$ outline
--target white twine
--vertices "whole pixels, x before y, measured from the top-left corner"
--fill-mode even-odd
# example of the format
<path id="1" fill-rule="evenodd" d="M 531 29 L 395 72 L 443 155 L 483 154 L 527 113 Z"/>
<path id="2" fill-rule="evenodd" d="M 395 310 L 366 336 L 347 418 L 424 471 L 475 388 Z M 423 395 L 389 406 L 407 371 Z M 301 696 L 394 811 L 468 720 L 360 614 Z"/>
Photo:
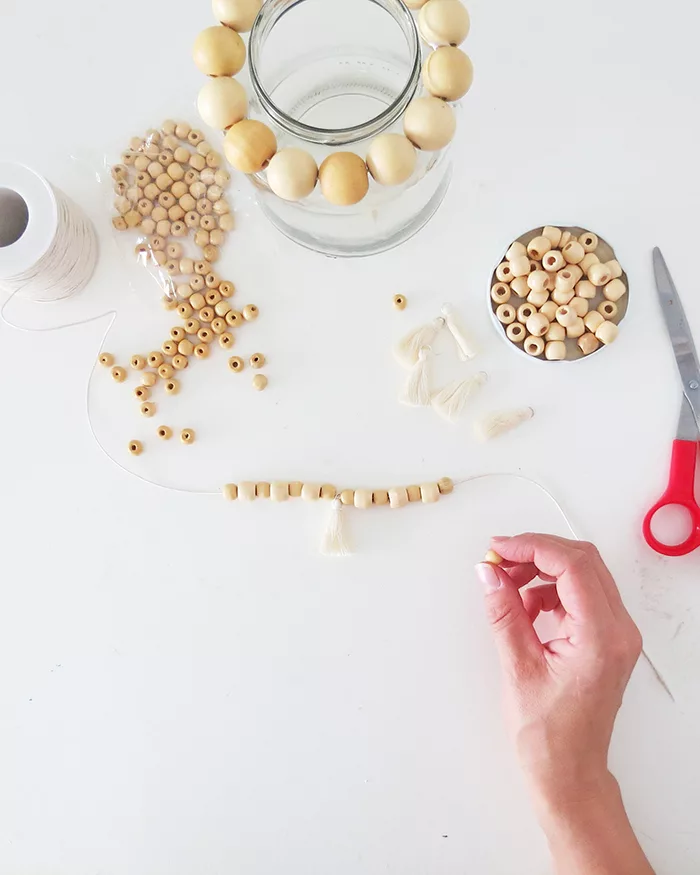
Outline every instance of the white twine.
<path id="1" fill-rule="evenodd" d="M 38 302 L 52 302 L 68 298 L 83 289 L 93 274 L 98 256 L 98 242 L 95 227 L 81 209 L 59 190 L 48 183 L 57 202 L 57 224 L 55 236 L 45 254 L 25 272 L 12 276 L 0 277 L 0 289 L 12 295 L 22 292 L 23 296 Z"/>

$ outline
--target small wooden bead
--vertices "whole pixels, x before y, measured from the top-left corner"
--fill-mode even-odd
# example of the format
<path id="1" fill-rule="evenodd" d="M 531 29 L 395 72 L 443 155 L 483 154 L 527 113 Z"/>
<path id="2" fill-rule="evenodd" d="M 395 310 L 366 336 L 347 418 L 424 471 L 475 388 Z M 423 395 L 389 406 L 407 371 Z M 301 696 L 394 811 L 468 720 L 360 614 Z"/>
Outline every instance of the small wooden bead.
<path id="1" fill-rule="evenodd" d="M 245 45 L 239 35 L 229 28 L 222 26 L 215 26 L 203 30 L 196 38 L 193 49 L 193 58 L 199 70 L 207 76 L 218 77 L 228 77 L 235 76 L 243 67 L 246 55 Z M 186 134 L 180 139 L 185 139 L 189 133 L 189 129 Z"/>
<path id="2" fill-rule="evenodd" d="M 321 496 L 322 500 L 328 500 L 333 501 L 337 496 L 337 490 L 335 486 L 331 484 L 324 484 L 321 489 Z"/>
<path id="3" fill-rule="evenodd" d="M 512 272 L 512 268 L 510 262 L 503 262 L 496 268 L 496 277 L 499 282 L 504 282 L 509 283 L 515 279 Z"/>
<path id="4" fill-rule="evenodd" d="M 373 505 L 378 506 L 385 506 L 389 504 L 389 495 L 388 490 L 381 489 L 379 490 L 374 490 L 372 494 L 372 501 Z"/>
<path id="5" fill-rule="evenodd" d="M 582 245 L 585 253 L 594 253 L 599 244 L 599 238 L 594 234 L 590 232 L 585 232 L 578 238 L 578 242 Z"/>
<path id="6" fill-rule="evenodd" d="M 617 279 L 621 277 L 623 272 L 621 266 L 617 260 L 612 260 L 608 262 L 607 261 L 606 266 L 610 271 L 611 279 Z"/>
<path id="7" fill-rule="evenodd" d="M 597 287 L 604 286 L 611 281 L 612 277 L 611 269 L 605 264 L 599 263 L 593 263 L 587 271 L 587 276 L 590 282 Z"/>
<path id="8" fill-rule="evenodd" d="M 175 205 L 168 210 L 168 217 L 170 221 L 174 223 L 179 222 L 184 218 L 185 212 L 179 205 Z"/>
<path id="9" fill-rule="evenodd" d="M 248 174 L 257 173 L 264 169 L 277 151 L 277 143 L 275 135 L 269 127 L 261 122 L 249 119 L 244 119 L 233 125 L 228 131 L 224 143 L 224 151 L 230 164 L 241 172 Z"/>
<path id="10" fill-rule="evenodd" d="M 491 293 L 491 297 L 494 302 L 498 304 L 506 304 L 510 301 L 511 295 L 511 289 L 509 285 L 503 282 L 499 282 L 492 286 Z"/>
<path id="11" fill-rule="evenodd" d="M 142 382 L 144 386 L 151 388 L 156 385 L 157 379 L 157 374 L 150 372 L 145 372 L 142 376 Z"/>
<path id="12" fill-rule="evenodd" d="M 509 304 L 503 304 L 498 306 L 496 313 L 498 319 L 503 325 L 508 325 L 514 322 L 517 316 L 515 308 Z"/>
<path id="13" fill-rule="evenodd" d="M 242 371 L 244 367 L 244 363 L 243 359 L 237 356 L 229 358 L 228 363 L 229 369 L 235 372 Z"/>
<path id="14" fill-rule="evenodd" d="M 510 272 L 513 278 L 517 278 L 523 276 L 527 276 L 530 272 L 530 261 L 526 254 L 515 258 L 509 262 Z"/>
<path id="15" fill-rule="evenodd" d="M 438 151 L 446 147 L 453 139 L 456 129 L 456 117 L 451 106 L 438 98 L 430 96 L 414 99 L 409 105 L 404 116 L 404 132 L 407 138 L 419 149 L 426 151 Z"/>
<path id="16" fill-rule="evenodd" d="M 230 174 L 227 170 L 223 169 L 218 169 L 215 173 L 215 184 L 219 186 L 223 189 L 227 188 L 230 181 Z"/>
<path id="17" fill-rule="evenodd" d="M 135 388 L 134 393 L 135 396 L 138 400 L 145 401 L 149 400 L 151 393 L 149 388 L 145 386 L 139 386 Z"/>
<path id="18" fill-rule="evenodd" d="M 438 482 L 438 487 L 441 495 L 448 495 L 453 493 L 454 489 L 454 484 L 451 479 L 446 477 L 447 478 L 441 478 Z"/>
<path id="19" fill-rule="evenodd" d="M 226 332 L 227 325 L 226 320 L 220 317 L 215 317 L 211 323 L 211 328 L 215 335 L 219 336 Z"/>
<path id="20" fill-rule="evenodd" d="M 408 499 L 410 503 L 416 503 L 421 501 L 421 493 L 420 486 L 416 485 L 412 485 L 407 488 Z"/>
<path id="21" fill-rule="evenodd" d="M 127 378 L 127 373 L 125 369 L 118 366 L 111 369 L 111 375 L 115 382 L 120 383 L 124 382 Z"/>
<path id="22" fill-rule="evenodd" d="M 303 483 L 294 481 L 289 484 L 289 498 L 298 498 L 302 496 Z"/>
<path id="23" fill-rule="evenodd" d="M 206 287 L 210 290 L 210 293 L 213 293 L 217 291 L 219 287 L 221 281 L 217 274 L 212 272 L 206 275 L 205 280 Z M 213 303 L 218 303 L 221 299 L 220 293 L 218 299 Z"/>
<path id="24" fill-rule="evenodd" d="M 191 186 L 198 182 L 199 177 L 199 173 L 195 168 L 190 167 L 186 172 L 183 180 L 191 189 Z"/>
<path id="25" fill-rule="evenodd" d="M 540 337 L 544 336 L 548 331 L 550 324 L 550 320 L 542 313 L 534 313 L 527 321 L 526 326 L 528 333 L 533 336 Z"/>
<path id="26" fill-rule="evenodd" d="M 588 301 L 586 299 L 574 296 L 568 304 L 569 307 L 580 317 L 585 316 L 588 311 L 589 307 Z"/>
<path id="27" fill-rule="evenodd" d="M 289 483 L 283 482 L 272 482 L 270 485 L 270 499 L 274 502 L 280 502 L 288 500 L 290 496 L 289 491 Z"/>
<path id="28" fill-rule="evenodd" d="M 618 336 L 619 332 L 619 328 L 615 323 L 605 320 L 598 328 L 595 333 L 595 337 L 604 345 L 608 345 L 614 342 Z"/>
<path id="29" fill-rule="evenodd" d="M 190 304 L 194 310 L 200 310 L 206 307 L 206 300 L 204 296 L 201 292 L 196 292 L 190 296 L 189 301 Z"/>
<path id="30" fill-rule="evenodd" d="M 526 323 L 528 318 L 536 312 L 536 308 L 531 304 L 527 303 L 520 306 L 517 311 L 517 317 L 518 321 L 524 324 Z"/>
<path id="31" fill-rule="evenodd" d="M 146 402 L 140 405 L 140 411 L 142 415 L 148 418 L 152 417 L 155 413 L 157 408 L 155 404 L 151 402 Z"/>
<path id="32" fill-rule="evenodd" d="M 122 216 L 117 216 L 112 218 L 112 224 L 116 231 L 126 231 L 128 228 L 126 222 Z"/>
<path id="33" fill-rule="evenodd" d="M 214 335 L 210 328 L 204 326 L 197 332 L 197 336 L 201 343 L 206 344 L 210 343 L 214 339 Z"/>
<path id="34" fill-rule="evenodd" d="M 105 352 L 100 355 L 98 360 L 100 364 L 106 367 L 112 367 L 115 361 L 114 356 L 110 353 Z"/>
<path id="35" fill-rule="evenodd" d="M 171 177 L 167 173 L 163 173 L 155 179 L 155 183 L 161 192 L 168 191 L 171 186 L 173 181 Z"/>
<path id="36" fill-rule="evenodd" d="M 585 326 L 589 332 L 594 333 L 601 324 L 605 321 L 605 317 L 597 309 L 589 312 L 583 317 Z"/>
<path id="37" fill-rule="evenodd" d="M 222 298 L 217 288 L 210 287 L 204 296 L 208 306 L 214 307 L 216 313 L 216 307 L 222 302 Z M 219 315 L 223 315 L 231 309 L 230 305 L 223 314 L 216 314 Z"/>
<path id="38" fill-rule="evenodd" d="M 349 489 L 344 490 L 340 493 L 340 497 L 341 503 L 345 506 L 354 506 L 354 491 Z"/>
<path id="39" fill-rule="evenodd" d="M 163 363 L 158 369 L 158 374 L 160 378 L 166 381 L 170 380 L 174 375 L 174 368 L 169 364 Z"/>
<path id="40" fill-rule="evenodd" d="M 185 355 L 179 354 L 174 355 L 172 361 L 172 366 L 177 370 L 183 370 L 187 368 L 189 363 L 188 359 Z"/>
<path id="41" fill-rule="evenodd" d="M 252 482 L 245 482 L 238 484 L 238 499 L 241 501 L 245 501 L 249 502 L 255 500 L 257 496 L 256 484 Z"/>
<path id="42" fill-rule="evenodd" d="M 202 216 L 206 216 L 211 214 L 213 208 L 211 203 L 208 199 L 204 198 L 200 198 L 197 202 L 197 212 Z"/>
<path id="43" fill-rule="evenodd" d="M 210 349 L 208 343 L 198 343 L 194 348 L 194 356 L 199 359 L 205 359 L 209 357 L 210 353 Z"/>
<path id="44" fill-rule="evenodd" d="M 527 278 L 528 286 L 530 290 L 539 292 L 546 291 L 549 283 L 549 277 L 546 271 L 538 270 L 530 274 Z"/>
<path id="45" fill-rule="evenodd" d="M 219 168 L 223 159 L 218 153 L 212 150 L 206 154 L 206 163 L 208 168 L 215 169 Z"/>
<path id="46" fill-rule="evenodd" d="M 557 273 L 556 280 L 556 291 L 568 292 L 574 290 L 577 282 L 577 273 L 571 267 L 566 267 Z"/>
<path id="47" fill-rule="evenodd" d="M 176 326 L 171 329 L 170 333 L 171 339 L 178 343 L 183 340 L 186 336 L 186 332 L 184 328 L 179 326 Z"/>
<path id="48" fill-rule="evenodd" d="M 590 252 L 585 255 L 583 260 L 579 264 L 579 266 L 585 275 L 587 273 L 592 264 L 601 263 L 599 258 L 594 252 Z"/>
<path id="49" fill-rule="evenodd" d="M 540 308 L 540 312 L 547 318 L 550 323 L 555 320 L 556 314 L 558 307 L 557 303 L 551 300 L 544 303 Z"/>
<path id="50" fill-rule="evenodd" d="M 565 305 L 558 308 L 556 315 L 557 322 L 565 328 L 576 324 L 576 322 L 579 318 L 574 310 Z"/>
<path id="51" fill-rule="evenodd" d="M 523 343 L 526 336 L 526 332 L 524 326 L 518 321 L 507 326 L 506 331 L 507 336 L 513 343 L 518 344 Z"/>
<path id="52" fill-rule="evenodd" d="M 575 321 L 571 325 L 567 325 L 566 328 L 567 338 L 578 338 L 585 333 L 585 325 L 582 318 L 577 316 Z"/>
<path id="53" fill-rule="evenodd" d="M 206 231 L 210 232 L 210 243 L 211 241 L 211 234 L 218 226 L 218 220 L 212 215 L 204 215 L 201 220 L 201 227 Z"/>
<path id="54" fill-rule="evenodd" d="M 200 229 L 195 232 L 194 239 L 195 245 L 201 248 L 203 248 L 208 245 L 210 239 L 209 234 L 206 230 Z"/>
<path id="55" fill-rule="evenodd" d="M 439 500 L 440 494 L 439 486 L 437 482 L 433 482 L 431 483 L 425 483 L 420 486 L 421 499 L 422 503 L 427 504 L 435 503 Z"/>
<path id="56" fill-rule="evenodd" d="M 195 432 L 191 429 L 184 429 L 181 433 L 181 442 L 184 444 L 189 445 L 194 443 L 196 438 Z"/>
<path id="57" fill-rule="evenodd" d="M 589 280 L 581 280 L 576 285 L 575 290 L 576 296 L 589 300 L 595 298 L 597 293 L 597 289 Z"/>
<path id="58" fill-rule="evenodd" d="M 315 501 L 320 499 L 321 493 L 321 485 L 315 484 L 304 483 L 302 487 L 301 496 L 302 500 L 307 501 Z"/>
<path id="59" fill-rule="evenodd" d="M 204 278 L 211 272 L 211 265 L 206 261 L 196 261 L 195 264 L 195 273 Z"/>
<path id="60" fill-rule="evenodd" d="M 434 96 L 449 101 L 457 101 L 466 95 L 473 83 L 473 66 L 469 57 L 458 48 L 446 45 L 438 48 L 429 55 L 424 64 L 422 75 L 425 88 Z"/>
<path id="61" fill-rule="evenodd" d="M 542 235 L 548 238 L 551 242 L 552 248 L 556 248 L 560 246 L 562 235 L 561 229 L 551 226 L 545 226 L 543 229 Z"/>
<path id="62" fill-rule="evenodd" d="M 167 169 L 167 173 L 173 181 L 179 181 L 183 179 L 185 171 L 180 163 L 174 162 L 169 165 Z"/>
<path id="63" fill-rule="evenodd" d="M 201 131 L 193 129 L 188 135 L 187 138 L 188 143 L 193 146 L 196 147 L 204 141 L 204 135 Z"/>
<path id="64" fill-rule="evenodd" d="M 151 218 L 142 220 L 141 228 L 144 234 L 148 236 L 152 235 L 155 231 L 156 223 Z"/>
<path id="65" fill-rule="evenodd" d="M 559 248 L 563 250 L 566 245 L 573 239 L 575 239 L 570 231 L 566 230 L 562 232 L 562 234 L 559 246 Z"/>
<path id="66" fill-rule="evenodd" d="M 219 224 L 222 231 L 229 232 L 235 229 L 235 220 L 232 214 L 225 214 L 220 216 L 219 220 Z M 218 204 L 222 203 L 221 201 L 214 205 L 215 212 Z"/>
<path id="67" fill-rule="evenodd" d="M 157 436 L 163 440 L 171 440 L 173 433 L 172 429 L 168 426 L 160 426 L 157 430 Z"/>
<path id="68" fill-rule="evenodd" d="M 232 297 L 235 292 L 235 286 L 230 281 L 225 281 L 219 284 L 219 291 L 224 298 L 228 298 Z"/>
<path id="69" fill-rule="evenodd" d="M 527 354 L 534 357 L 540 356 L 543 352 L 545 347 L 545 340 L 541 337 L 528 336 L 525 341 L 524 345 L 524 349 Z"/>
<path id="70" fill-rule="evenodd" d="M 422 39 L 431 46 L 449 45 L 456 46 L 461 44 L 466 38 L 470 29 L 470 19 L 466 8 L 457 0 L 430 0 L 419 10 L 418 25 Z"/>
<path id="71" fill-rule="evenodd" d="M 141 442 L 137 440 L 134 440 L 129 443 L 129 452 L 135 456 L 139 456 L 143 451 L 143 446 Z"/>
<path id="72" fill-rule="evenodd" d="M 250 358 L 249 362 L 251 367 L 255 369 L 260 369 L 266 364 L 266 360 L 265 356 L 261 353 L 254 353 Z"/>
<path id="73" fill-rule="evenodd" d="M 246 32 L 251 29 L 264 0 L 213 0 L 212 6 L 214 15 L 221 23 L 240 33 Z"/>
<path id="74" fill-rule="evenodd" d="M 179 355 L 184 356 L 191 356 L 194 351 L 194 346 L 190 340 L 184 338 L 178 345 L 178 351 Z"/>
<path id="75" fill-rule="evenodd" d="M 541 261 L 546 254 L 552 249 L 552 244 L 550 239 L 543 234 L 532 239 L 527 246 L 527 251 L 530 257 L 536 260 Z"/>
<path id="76" fill-rule="evenodd" d="M 557 250 L 550 250 L 542 259 L 543 266 L 547 272 L 557 272 L 564 268 L 566 263 L 563 254 Z"/>
<path id="77" fill-rule="evenodd" d="M 510 289 L 517 297 L 526 298 L 530 291 L 527 281 L 527 277 L 523 276 L 515 279 L 510 283 Z"/>
<path id="78" fill-rule="evenodd" d="M 546 303 L 549 298 L 549 294 L 546 290 L 538 291 L 534 290 L 529 293 L 527 299 L 528 303 L 539 309 Z"/>
<path id="79" fill-rule="evenodd" d="M 545 344 L 545 358 L 550 361 L 560 361 L 566 359 L 567 351 L 565 342 L 561 341 L 552 341 Z"/>
<path id="80" fill-rule="evenodd" d="M 616 303 L 607 300 L 598 305 L 597 310 L 604 316 L 606 320 L 610 320 L 616 318 L 618 314 L 618 307 Z"/>
<path id="81" fill-rule="evenodd" d="M 161 126 L 162 133 L 166 135 L 171 136 L 175 133 L 176 127 L 176 122 L 170 119 L 166 119 Z"/>
<path id="82" fill-rule="evenodd" d="M 354 506 L 359 509 L 367 509 L 371 508 L 373 501 L 373 495 L 371 490 L 365 489 L 357 489 L 354 494 Z"/>
<path id="83" fill-rule="evenodd" d="M 205 287 L 205 281 L 203 277 L 199 275 L 196 275 L 190 278 L 189 284 L 191 291 L 196 293 L 202 291 Z M 192 303 L 191 298 L 190 299 L 190 303 Z"/>
<path id="84" fill-rule="evenodd" d="M 562 341 L 566 339 L 566 329 L 557 322 L 552 322 L 545 337 L 547 342 Z"/>
<path id="85" fill-rule="evenodd" d="M 577 344 L 584 356 L 594 352 L 600 347 L 600 342 L 596 336 L 589 332 L 587 332 L 577 339 Z"/>
<path id="86" fill-rule="evenodd" d="M 237 500 L 238 496 L 238 486 L 235 484 L 227 484 L 222 488 L 222 493 L 224 498 L 229 501 L 233 501 Z"/>
<path id="87" fill-rule="evenodd" d="M 227 300 L 220 300 L 216 302 L 214 308 L 217 315 L 221 317 L 225 317 L 228 312 L 232 309 L 230 305 Z"/>
<path id="88" fill-rule="evenodd" d="M 189 304 L 183 303 L 178 306 L 178 313 L 183 319 L 188 320 L 192 317 L 193 313 L 193 309 Z"/>
<path id="89" fill-rule="evenodd" d="M 210 307 L 207 306 L 198 311 L 198 317 L 200 321 L 208 324 L 212 322 L 215 317 L 215 311 Z"/>
<path id="90" fill-rule="evenodd" d="M 405 309 L 407 305 L 407 298 L 403 295 L 395 295 L 393 299 L 393 305 L 395 309 L 401 311 Z"/>
<path id="91" fill-rule="evenodd" d="M 167 260 L 165 253 L 161 251 L 154 251 L 151 255 L 153 261 L 159 266 L 164 266 Z"/>
<path id="92" fill-rule="evenodd" d="M 252 384 L 253 388 L 257 391 L 262 391 L 267 388 L 268 384 L 268 379 L 265 375 L 261 374 L 257 374 L 253 379 Z"/>
<path id="93" fill-rule="evenodd" d="M 203 248 L 203 254 L 206 260 L 211 264 L 215 263 L 219 258 L 220 254 L 218 248 L 210 243 Z"/>
<path id="94" fill-rule="evenodd" d="M 147 217 L 151 215 L 153 208 L 153 204 L 151 200 L 144 198 L 137 203 L 137 209 L 143 217 Z"/>
<path id="95" fill-rule="evenodd" d="M 221 230 L 217 228 L 210 231 L 210 243 L 215 246 L 219 247 L 223 245 L 225 241 L 225 233 Z M 211 219 L 211 217 L 203 217 L 206 219 Z"/>
<path id="96" fill-rule="evenodd" d="M 626 294 L 627 288 L 620 278 L 611 280 L 604 288 L 603 291 L 604 296 L 608 301 L 617 302 Z"/>
<path id="97" fill-rule="evenodd" d="M 409 500 L 407 490 L 402 487 L 389 489 L 389 501 L 391 509 L 396 509 L 404 507 L 409 504 Z"/>

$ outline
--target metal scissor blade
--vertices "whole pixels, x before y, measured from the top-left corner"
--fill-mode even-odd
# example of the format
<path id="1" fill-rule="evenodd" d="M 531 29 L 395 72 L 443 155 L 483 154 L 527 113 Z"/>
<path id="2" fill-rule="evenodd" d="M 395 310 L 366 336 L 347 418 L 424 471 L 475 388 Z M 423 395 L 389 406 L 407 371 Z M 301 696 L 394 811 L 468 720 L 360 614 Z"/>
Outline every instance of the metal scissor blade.
<path id="1" fill-rule="evenodd" d="M 692 335 L 676 288 L 661 251 L 656 247 L 653 252 L 654 267 L 658 296 L 666 325 L 672 344 L 683 386 L 683 391 L 691 406 L 697 423 L 700 428 L 700 367 Z"/>
<path id="2" fill-rule="evenodd" d="M 687 398 L 683 397 L 682 402 L 681 411 L 679 417 L 676 436 L 677 440 L 685 441 L 700 442 L 700 427 L 697 422 L 691 405 Z"/>

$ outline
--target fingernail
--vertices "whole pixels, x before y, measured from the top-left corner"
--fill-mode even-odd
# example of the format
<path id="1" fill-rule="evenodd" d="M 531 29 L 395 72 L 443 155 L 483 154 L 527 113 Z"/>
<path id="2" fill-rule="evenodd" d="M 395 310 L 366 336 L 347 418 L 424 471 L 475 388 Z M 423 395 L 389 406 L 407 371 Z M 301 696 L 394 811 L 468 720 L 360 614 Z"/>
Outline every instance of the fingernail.
<path id="1" fill-rule="evenodd" d="M 501 588 L 501 580 L 494 567 L 487 563 L 480 563 L 475 566 L 477 576 L 484 587 L 487 594 L 492 593 Z"/>

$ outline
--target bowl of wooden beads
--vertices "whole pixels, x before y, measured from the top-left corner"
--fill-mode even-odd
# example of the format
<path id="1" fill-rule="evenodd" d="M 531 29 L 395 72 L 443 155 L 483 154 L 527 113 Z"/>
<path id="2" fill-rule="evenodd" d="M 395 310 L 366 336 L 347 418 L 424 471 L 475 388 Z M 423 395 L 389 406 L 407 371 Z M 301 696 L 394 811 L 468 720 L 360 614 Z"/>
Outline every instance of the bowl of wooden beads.
<path id="1" fill-rule="evenodd" d="M 489 291 L 489 299 L 493 319 L 499 333 L 520 353 L 544 361 L 573 361 L 588 357 L 616 340 L 628 306 L 628 279 L 611 246 L 596 234 L 579 226 L 545 226 L 533 229 L 512 242 L 492 274 Z"/>

